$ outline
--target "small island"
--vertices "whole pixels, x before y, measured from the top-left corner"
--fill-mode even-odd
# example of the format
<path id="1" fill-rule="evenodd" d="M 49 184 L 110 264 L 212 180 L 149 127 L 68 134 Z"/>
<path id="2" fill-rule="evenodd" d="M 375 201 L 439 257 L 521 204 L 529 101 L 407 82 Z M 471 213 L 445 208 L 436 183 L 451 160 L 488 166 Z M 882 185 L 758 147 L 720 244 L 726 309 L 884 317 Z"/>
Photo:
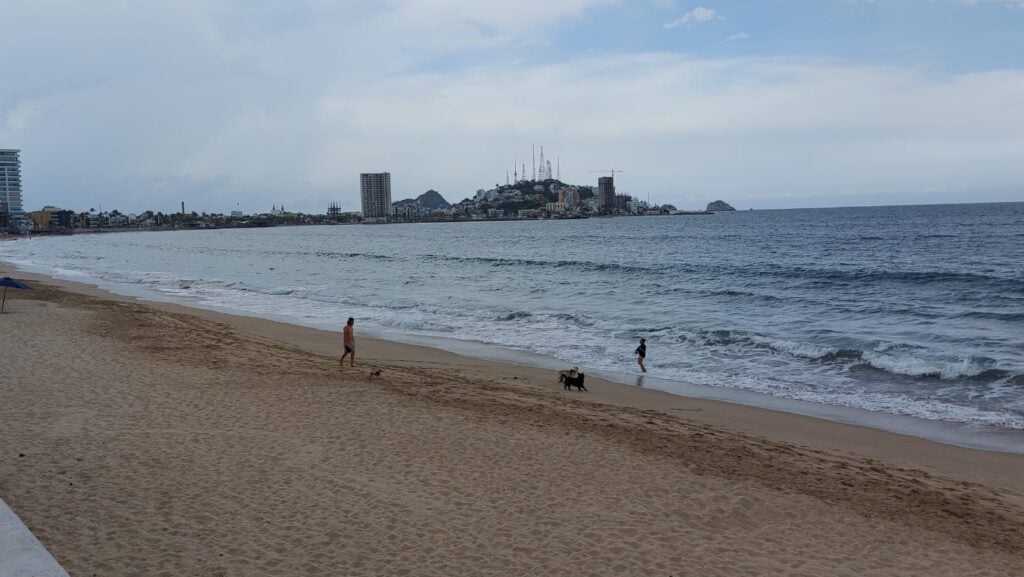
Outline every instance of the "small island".
<path id="1" fill-rule="evenodd" d="M 705 211 L 712 212 L 716 212 L 735 211 L 736 209 L 727 203 L 721 200 L 717 200 L 708 204 Z"/>

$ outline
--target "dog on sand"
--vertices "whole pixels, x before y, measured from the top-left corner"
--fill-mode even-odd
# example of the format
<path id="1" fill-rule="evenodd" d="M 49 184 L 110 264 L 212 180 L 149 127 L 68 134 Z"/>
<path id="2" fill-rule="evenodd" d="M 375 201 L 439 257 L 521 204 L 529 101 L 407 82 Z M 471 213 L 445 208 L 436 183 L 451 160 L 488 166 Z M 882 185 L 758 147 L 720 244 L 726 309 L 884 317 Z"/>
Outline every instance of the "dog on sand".
<path id="1" fill-rule="evenodd" d="M 570 391 L 574 385 L 578 391 L 585 391 L 589 390 L 584 386 L 585 375 L 576 368 L 570 371 L 562 371 L 559 373 L 558 382 L 562 384 L 565 391 Z"/>
<path id="2" fill-rule="evenodd" d="M 371 380 L 375 378 L 379 380 L 381 378 L 382 374 L 382 370 L 381 369 L 377 369 L 373 371 L 372 370 L 369 377 Z"/>

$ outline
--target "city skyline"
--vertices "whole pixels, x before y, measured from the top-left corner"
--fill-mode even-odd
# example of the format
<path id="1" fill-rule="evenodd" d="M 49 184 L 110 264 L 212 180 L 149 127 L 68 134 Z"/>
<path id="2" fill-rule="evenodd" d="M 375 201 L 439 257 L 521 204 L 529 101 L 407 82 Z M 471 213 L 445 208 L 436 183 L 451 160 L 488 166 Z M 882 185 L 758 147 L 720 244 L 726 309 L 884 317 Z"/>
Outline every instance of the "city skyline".
<path id="1" fill-rule="evenodd" d="M 21 149 L 25 207 L 99 205 L 131 210 L 203 204 L 208 211 L 255 210 L 275 204 L 313 213 L 336 200 L 344 210 L 360 210 L 360 197 L 351 177 L 367 166 L 386 166 L 401 179 L 395 198 L 411 198 L 431 187 L 456 200 L 504 181 L 505 172 L 533 172 L 526 146 L 545 143 L 546 163 L 566 182 L 596 186 L 595 170 L 622 169 L 617 188 L 653 201 L 692 209 L 721 198 L 742 209 L 1021 200 L 1024 196 L 1024 125 L 1023 4 L 1005 1 L 899 1 L 806 0 L 772 5 L 731 2 L 576 0 L 552 5 L 535 1 L 478 3 L 456 0 L 435 5 L 403 0 L 383 5 L 354 2 L 297 2 L 287 4 L 187 0 L 169 5 L 48 0 L 5 5 L 8 32 L 0 38 L 0 49 L 12 55 L 0 93 L 0 147 Z"/>

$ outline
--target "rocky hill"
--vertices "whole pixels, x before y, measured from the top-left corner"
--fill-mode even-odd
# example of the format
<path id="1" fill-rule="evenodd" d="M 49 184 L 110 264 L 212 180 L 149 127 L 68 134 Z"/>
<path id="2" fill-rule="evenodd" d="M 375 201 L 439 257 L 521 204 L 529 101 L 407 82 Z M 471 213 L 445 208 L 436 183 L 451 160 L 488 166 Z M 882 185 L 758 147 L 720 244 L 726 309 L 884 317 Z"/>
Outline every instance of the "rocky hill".
<path id="1" fill-rule="evenodd" d="M 442 209 L 447 209 L 452 206 L 445 200 L 442 195 L 435 190 L 431 189 L 420 195 L 414 199 L 407 199 L 399 201 L 393 203 L 393 206 L 402 207 L 409 205 L 414 205 L 420 208 L 433 210 Z"/>
<path id="2" fill-rule="evenodd" d="M 711 212 L 736 211 L 736 209 L 727 203 L 721 200 L 717 200 L 712 202 L 707 205 L 706 211 Z"/>

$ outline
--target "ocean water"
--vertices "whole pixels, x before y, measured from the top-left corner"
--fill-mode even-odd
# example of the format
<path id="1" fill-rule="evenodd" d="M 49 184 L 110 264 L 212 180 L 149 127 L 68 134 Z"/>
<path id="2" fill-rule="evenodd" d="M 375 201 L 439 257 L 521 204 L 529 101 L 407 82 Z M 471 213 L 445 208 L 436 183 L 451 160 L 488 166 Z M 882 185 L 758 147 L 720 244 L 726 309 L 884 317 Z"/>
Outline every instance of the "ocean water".
<path id="1" fill-rule="evenodd" d="M 752 391 L 773 397 L 979 427 L 1024 430 L 1024 203 L 754 211 L 695 216 L 364 226 L 333 226 L 81 235 L 0 243 L 0 260 L 61 276 L 141 289 L 153 295 L 337 330 L 347 316 L 357 317 L 357 330 L 383 336 L 438 339 L 530 353 L 608 375 L 630 376 L 637 371 L 632 353 L 639 337 L 647 338 L 649 374 L 667 391 L 682 383 Z"/>

